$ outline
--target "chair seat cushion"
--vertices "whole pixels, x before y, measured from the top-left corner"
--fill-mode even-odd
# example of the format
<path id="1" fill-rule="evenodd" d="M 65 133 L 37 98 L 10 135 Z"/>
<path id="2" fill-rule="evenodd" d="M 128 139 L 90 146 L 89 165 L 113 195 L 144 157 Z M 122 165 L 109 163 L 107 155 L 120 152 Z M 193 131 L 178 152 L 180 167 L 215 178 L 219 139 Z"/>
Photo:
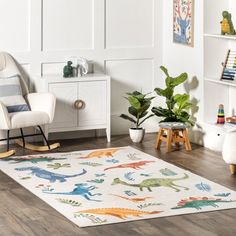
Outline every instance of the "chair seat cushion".
<path id="1" fill-rule="evenodd" d="M 188 127 L 186 124 L 179 122 L 161 122 L 163 123 L 159 123 L 159 125 L 161 128 L 172 129 L 172 130 L 177 129 L 184 129 Z"/>
<path id="2" fill-rule="evenodd" d="M 36 111 L 27 111 L 23 112 L 19 112 L 11 113 L 9 114 L 10 118 L 11 125 L 11 129 L 14 129 L 28 127 L 40 125 L 43 125 L 49 123 L 50 119 L 47 113 L 46 112 Z"/>
<path id="3" fill-rule="evenodd" d="M 15 76 L 14 76 L 6 78 L 0 78 L 0 100 L 6 107 L 8 111 L 8 113 L 20 112 L 25 111 L 29 111 L 29 107 L 24 98 L 22 95 L 22 93 L 20 81 L 20 77 L 17 75 Z"/>

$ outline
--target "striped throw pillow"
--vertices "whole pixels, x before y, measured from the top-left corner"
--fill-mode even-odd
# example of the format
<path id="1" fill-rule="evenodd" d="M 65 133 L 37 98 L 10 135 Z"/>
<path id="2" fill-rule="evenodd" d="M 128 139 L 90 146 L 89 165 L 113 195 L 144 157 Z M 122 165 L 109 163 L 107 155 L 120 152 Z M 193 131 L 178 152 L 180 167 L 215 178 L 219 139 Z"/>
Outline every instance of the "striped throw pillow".
<path id="1" fill-rule="evenodd" d="M 16 76 L 14 76 L 6 78 L 0 78 L 0 100 L 6 107 L 9 113 L 17 112 L 28 111 L 30 110 L 29 107 L 24 98 L 22 95 L 22 91 L 20 82 L 20 78 L 17 74 Z"/>

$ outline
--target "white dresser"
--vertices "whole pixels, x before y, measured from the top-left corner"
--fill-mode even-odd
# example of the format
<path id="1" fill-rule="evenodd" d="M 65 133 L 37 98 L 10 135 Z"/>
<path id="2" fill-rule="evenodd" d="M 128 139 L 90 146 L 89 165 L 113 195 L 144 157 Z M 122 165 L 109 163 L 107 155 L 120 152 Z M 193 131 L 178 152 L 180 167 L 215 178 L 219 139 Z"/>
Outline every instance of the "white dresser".
<path id="1" fill-rule="evenodd" d="M 91 130 L 106 129 L 107 141 L 110 142 L 111 131 L 110 128 L 110 77 L 103 74 L 89 74 L 82 77 L 70 78 L 65 78 L 61 75 L 48 75 L 37 78 L 36 90 L 40 92 L 51 92 L 56 96 L 57 100 L 54 122 L 44 129 L 46 134 L 54 132 L 76 131 L 81 130 Z"/>

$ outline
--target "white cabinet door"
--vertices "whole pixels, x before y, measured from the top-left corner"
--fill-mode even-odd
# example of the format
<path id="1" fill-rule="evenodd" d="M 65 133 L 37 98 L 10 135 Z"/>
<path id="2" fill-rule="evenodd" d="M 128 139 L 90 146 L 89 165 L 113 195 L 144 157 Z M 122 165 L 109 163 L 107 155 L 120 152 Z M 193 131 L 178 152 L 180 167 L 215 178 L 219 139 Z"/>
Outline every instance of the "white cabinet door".
<path id="1" fill-rule="evenodd" d="M 49 129 L 60 128 L 66 129 L 67 128 L 77 127 L 77 109 L 74 108 L 74 103 L 77 99 L 78 93 L 78 88 L 77 83 L 71 83 L 73 82 L 69 83 L 53 83 L 49 84 L 49 92 L 53 93 L 56 97 L 56 99 L 57 97 L 55 114 L 53 123 L 49 126 Z"/>
<path id="2" fill-rule="evenodd" d="M 80 82 L 79 85 L 79 95 L 78 99 L 82 100 L 84 103 L 84 107 L 81 109 L 79 111 L 78 123 L 79 127 L 91 127 L 91 128 L 96 125 L 101 125 L 106 124 L 106 120 L 107 114 L 106 115 L 107 105 L 107 85 L 106 81 L 87 81 L 85 82 Z"/>

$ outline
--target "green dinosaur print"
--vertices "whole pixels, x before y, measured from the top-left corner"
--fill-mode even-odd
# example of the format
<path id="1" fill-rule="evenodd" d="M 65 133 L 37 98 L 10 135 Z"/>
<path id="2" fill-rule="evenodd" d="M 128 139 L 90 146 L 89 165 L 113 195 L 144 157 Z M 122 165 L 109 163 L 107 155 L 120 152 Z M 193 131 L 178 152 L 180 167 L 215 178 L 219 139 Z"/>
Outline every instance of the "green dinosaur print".
<path id="1" fill-rule="evenodd" d="M 181 190 L 178 188 L 182 188 L 186 190 L 189 190 L 189 188 L 175 184 L 174 182 L 177 181 L 186 179 L 190 178 L 189 177 L 185 172 L 184 177 L 178 178 L 152 178 L 144 180 L 141 183 L 137 184 L 131 184 L 121 180 L 119 178 L 115 178 L 113 181 L 112 185 L 119 184 L 120 184 L 132 187 L 136 187 L 140 189 L 140 191 L 143 191 L 143 188 L 147 188 L 150 192 L 152 191 L 151 188 L 156 187 L 166 187 L 174 189 L 177 193 L 178 192 Z"/>
<path id="2" fill-rule="evenodd" d="M 40 155 L 42 156 L 34 155 L 36 156 L 31 155 L 33 156 L 27 156 L 11 157 L 5 158 L 4 161 L 11 161 L 11 164 L 13 164 L 29 162 L 33 164 L 36 164 L 42 162 L 52 162 L 57 160 L 57 161 L 61 160 L 65 160 L 67 158 L 59 158 L 47 156 L 45 155 L 46 156 Z"/>
<path id="3" fill-rule="evenodd" d="M 161 203 L 157 203 L 153 202 L 155 203 L 146 203 L 138 205 L 137 207 L 142 210 L 143 209 L 148 207 L 157 206 L 164 205 Z"/>
<path id="4" fill-rule="evenodd" d="M 86 182 L 92 183 L 101 184 L 104 182 L 104 179 L 95 179 L 93 180 L 87 180 Z"/>
<path id="5" fill-rule="evenodd" d="M 62 203 L 70 205 L 76 207 L 78 207 L 82 205 L 83 204 L 79 202 L 74 200 L 68 199 L 58 198 L 57 200 Z"/>
<path id="6" fill-rule="evenodd" d="M 55 163 L 53 164 L 47 164 L 47 168 L 51 168 L 55 170 L 60 169 L 58 168 L 63 168 L 63 167 L 67 168 L 71 167 L 70 164 L 67 163 L 63 164 L 59 163 Z"/>
<path id="7" fill-rule="evenodd" d="M 27 176 L 19 178 L 22 180 L 27 180 L 32 178 L 30 176 Z"/>
<path id="8" fill-rule="evenodd" d="M 76 213 L 74 215 L 75 218 L 78 217 L 86 218 L 90 220 L 92 222 L 90 223 L 97 224 L 102 224 L 107 222 L 107 220 L 105 219 L 101 219 L 101 218 L 90 214 Z"/>
<path id="9" fill-rule="evenodd" d="M 173 209 L 191 208 L 195 208 L 197 210 L 202 210 L 202 206 L 203 207 L 211 206 L 215 208 L 218 207 L 217 203 L 231 203 L 236 201 L 228 200 L 223 200 L 219 198 L 218 199 L 214 198 L 202 197 L 189 197 L 189 198 L 181 200 L 177 205 L 177 207 L 170 208 Z"/>
<path id="10" fill-rule="evenodd" d="M 102 166 L 102 164 L 93 162 L 83 162 L 78 164 L 83 165 L 85 165 L 93 167 Z"/>

